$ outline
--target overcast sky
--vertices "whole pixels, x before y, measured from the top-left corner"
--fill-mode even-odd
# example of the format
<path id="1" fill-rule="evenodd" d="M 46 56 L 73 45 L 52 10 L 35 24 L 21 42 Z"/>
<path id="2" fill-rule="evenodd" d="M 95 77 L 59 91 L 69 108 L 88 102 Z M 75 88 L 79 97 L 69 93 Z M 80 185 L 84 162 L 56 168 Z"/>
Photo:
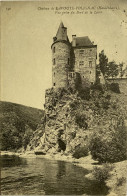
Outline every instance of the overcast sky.
<path id="1" fill-rule="evenodd" d="M 51 54 L 52 37 L 55 36 L 61 20 L 63 21 L 65 27 L 67 27 L 68 34 L 70 41 L 73 34 L 80 36 L 88 36 L 97 46 L 98 55 L 103 48 L 110 61 L 114 60 L 118 63 L 124 61 L 127 65 L 127 4 L 125 0 L 119 0 L 121 1 L 114 0 L 111 5 L 103 2 L 109 2 L 107 1 L 98 1 L 95 5 L 95 0 L 83 1 L 69 1 L 52 2 L 42 2 L 38 1 L 34 2 L 2 2 L 1 23 L 1 71 L 2 75 L 1 80 L 1 99 L 4 101 L 9 101 L 43 109 L 45 94 L 45 89 L 51 87 L 51 71 L 52 67 Z M 93 14 L 90 14 L 90 10 L 88 8 L 88 14 L 67 14 L 62 15 L 57 13 L 50 8 L 61 7 L 59 6 L 66 7 L 89 6 L 93 7 L 94 5 L 95 10 L 91 10 Z M 113 6 L 118 8 L 113 10 L 111 9 L 96 9 L 99 6 Z M 101 11 L 103 12 L 94 14 L 95 11 Z M 42 8 L 48 8 L 51 10 L 45 10 Z M 86 9 L 82 11 L 87 11 Z"/>

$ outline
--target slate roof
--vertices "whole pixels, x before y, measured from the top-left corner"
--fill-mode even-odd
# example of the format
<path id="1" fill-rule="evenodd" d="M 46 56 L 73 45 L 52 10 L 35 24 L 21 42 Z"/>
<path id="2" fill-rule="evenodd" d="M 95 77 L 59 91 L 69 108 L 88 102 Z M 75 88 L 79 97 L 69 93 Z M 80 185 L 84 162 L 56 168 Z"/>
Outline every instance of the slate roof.
<path id="1" fill-rule="evenodd" d="M 89 38 L 88 36 L 83 36 L 85 37 L 76 37 L 76 46 L 89 46 L 93 45 L 93 44 Z"/>

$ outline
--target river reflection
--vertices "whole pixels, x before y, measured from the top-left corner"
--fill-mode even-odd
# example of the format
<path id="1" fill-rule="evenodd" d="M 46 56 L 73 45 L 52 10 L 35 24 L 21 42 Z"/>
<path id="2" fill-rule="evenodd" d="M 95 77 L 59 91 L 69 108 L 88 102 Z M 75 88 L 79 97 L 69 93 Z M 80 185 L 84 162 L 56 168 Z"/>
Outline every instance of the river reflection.
<path id="1" fill-rule="evenodd" d="M 28 195 L 32 194 L 45 195 L 79 195 L 83 194 L 90 195 L 106 195 L 108 190 L 104 185 L 101 185 L 94 181 L 91 181 L 84 177 L 87 173 L 88 175 L 88 171 L 76 166 L 72 164 L 61 161 L 50 160 L 42 158 L 22 158 L 15 156 L 2 156 L 1 163 L 2 172 L 1 175 L 2 179 L 1 180 L 1 190 L 2 194 L 16 195 Z"/>

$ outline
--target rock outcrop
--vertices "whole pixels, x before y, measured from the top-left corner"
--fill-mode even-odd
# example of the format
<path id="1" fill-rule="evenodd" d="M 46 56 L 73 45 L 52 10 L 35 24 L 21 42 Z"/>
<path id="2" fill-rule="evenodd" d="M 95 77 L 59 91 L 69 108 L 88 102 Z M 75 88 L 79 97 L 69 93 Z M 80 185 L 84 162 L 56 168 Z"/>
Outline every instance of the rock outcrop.
<path id="1" fill-rule="evenodd" d="M 36 131 L 32 140 L 27 148 L 29 150 L 39 150 L 43 152 L 48 153 L 54 154 L 59 152 L 63 152 L 66 154 L 73 154 L 80 151 L 79 149 L 83 149 L 84 156 L 87 155 L 89 150 L 88 147 L 90 137 L 94 130 L 98 127 L 102 128 L 106 130 L 109 127 L 113 127 L 117 126 L 118 120 L 120 123 L 120 112 L 117 112 L 116 104 L 114 100 L 112 100 L 108 92 L 102 94 L 100 91 L 95 91 L 91 89 L 89 99 L 84 99 L 80 97 L 79 92 L 77 92 L 73 89 L 66 89 L 62 88 L 56 89 L 52 88 L 46 90 L 45 99 L 45 118 L 43 118 L 43 122 L 41 128 Z"/>

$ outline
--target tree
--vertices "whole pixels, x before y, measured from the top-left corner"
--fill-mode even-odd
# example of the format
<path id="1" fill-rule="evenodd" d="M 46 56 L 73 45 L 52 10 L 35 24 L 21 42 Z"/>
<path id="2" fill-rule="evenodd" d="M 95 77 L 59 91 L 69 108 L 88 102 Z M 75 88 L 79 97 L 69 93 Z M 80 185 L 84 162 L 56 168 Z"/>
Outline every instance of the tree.
<path id="1" fill-rule="evenodd" d="M 116 78 L 114 77 L 118 76 L 119 72 L 119 65 L 116 64 L 115 61 L 111 61 L 113 62 L 109 62 L 107 67 L 106 74 L 107 78 L 109 77 Z"/>
<path id="2" fill-rule="evenodd" d="M 33 130 L 27 125 L 26 124 L 25 131 L 22 142 L 25 150 L 26 150 L 26 148 L 28 144 L 29 143 L 31 138 L 33 134 Z"/>
<path id="3" fill-rule="evenodd" d="M 120 119 L 117 123 L 117 127 L 110 127 L 112 126 L 106 128 L 98 127 L 93 133 L 90 141 L 89 148 L 91 152 L 92 158 L 95 160 L 99 160 L 97 161 L 105 163 L 107 162 L 111 163 L 126 160 L 127 158 L 126 150 L 127 148 L 127 142 L 126 144 L 127 132 L 126 127 L 125 127 L 123 119 L 121 119 L 122 122 L 119 126 L 118 123 L 120 123 Z"/>
<path id="4" fill-rule="evenodd" d="M 123 75 L 123 62 L 119 64 L 120 72 L 120 76 L 122 79 Z"/>
<path id="5" fill-rule="evenodd" d="M 101 74 L 100 65 L 98 63 L 96 66 L 96 82 L 99 83 L 100 82 L 100 78 L 99 80 Z"/>
<path id="6" fill-rule="evenodd" d="M 104 78 L 107 70 L 108 64 L 108 59 L 106 55 L 104 54 L 104 50 L 102 50 L 100 54 L 99 52 L 99 61 L 100 69 L 104 76 Z"/>
<path id="7" fill-rule="evenodd" d="M 112 61 L 108 63 L 108 59 L 106 55 L 104 54 L 104 50 L 102 50 L 100 54 L 99 52 L 99 64 L 100 70 L 103 74 L 104 78 L 108 78 L 110 77 L 115 78 L 119 73 L 119 65 L 116 64 L 115 61 Z M 98 69 L 97 67 L 97 71 L 98 73 Z"/>

